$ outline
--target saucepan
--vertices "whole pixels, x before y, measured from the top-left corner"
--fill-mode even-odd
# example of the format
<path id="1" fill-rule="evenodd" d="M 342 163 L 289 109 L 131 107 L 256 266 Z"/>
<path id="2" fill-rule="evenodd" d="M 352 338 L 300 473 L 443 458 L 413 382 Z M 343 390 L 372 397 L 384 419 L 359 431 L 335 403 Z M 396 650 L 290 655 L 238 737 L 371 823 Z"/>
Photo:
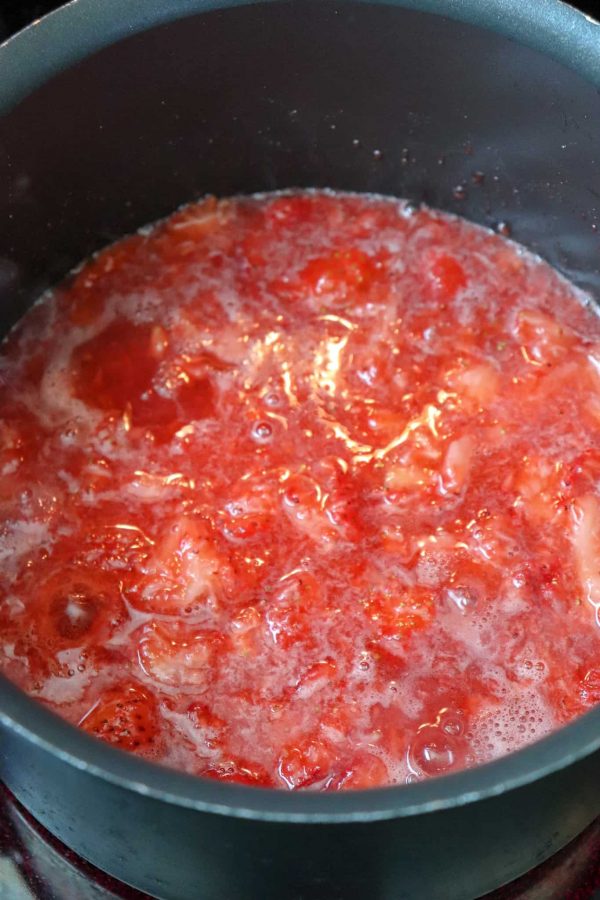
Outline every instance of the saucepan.
<path id="1" fill-rule="evenodd" d="M 553 264 L 600 302 L 600 26 L 558 0 L 398 0 L 394 1 L 74 0 L 0 47 L 0 324 L 4 333 L 42 291 L 95 249 L 199 196 L 308 186 L 388 193 L 436 206 L 506 232 Z M 600 813 L 600 707 L 528 748 L 478 768 L 410 785 L 332 795 L 258 789 L 195 778 L 134 758 L 79 732 L 0 679 L 0 778 L 45 827 L 85 858 L 125 882 L 164 900 L 410 900 L 460 900 L 477 897 L 526 871 L 567 843 Z"/>

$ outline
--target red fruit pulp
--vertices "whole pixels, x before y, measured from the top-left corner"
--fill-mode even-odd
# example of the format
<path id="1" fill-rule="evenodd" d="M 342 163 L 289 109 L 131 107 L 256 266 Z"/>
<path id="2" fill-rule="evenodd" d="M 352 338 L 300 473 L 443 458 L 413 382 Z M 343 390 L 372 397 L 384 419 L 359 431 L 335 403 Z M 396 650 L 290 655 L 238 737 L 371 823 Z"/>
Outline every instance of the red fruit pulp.
<path id="1" fill-rule="evenodd" d="M 391 199 L 314 191 L 217 201 L 209 198 L 100 253 L 31 310 L 6 340 L 0 360 L 0 666 L 8 676 L 40 701 L 103 741 L 181 769 L 228 781 L 292 789 L 335 790 L 409 782 L 484 762 L 530 742 L 600 702 L 600 574 L 600 322 L 580 294 L 548 266 L 505 239 L 453 217 Z"/>

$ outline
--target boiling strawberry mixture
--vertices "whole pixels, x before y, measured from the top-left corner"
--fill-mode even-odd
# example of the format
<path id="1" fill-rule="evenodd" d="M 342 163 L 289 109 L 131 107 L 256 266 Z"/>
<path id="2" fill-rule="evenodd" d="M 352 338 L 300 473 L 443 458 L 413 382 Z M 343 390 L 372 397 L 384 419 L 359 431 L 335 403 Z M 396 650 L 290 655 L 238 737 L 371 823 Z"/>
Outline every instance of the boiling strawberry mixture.
<path id="1" fill-rule="evenodd" d="M 387 198 L 318 192 L 300 192 L 196 203 L 98 254 L 34 307 L 6 339 L 0 360 L 1 668 L 15 683 L 66 719 L 110 744 L 183 770 L 224 780 L 291 789 L 340 790 L 414 781 L 491 760 L 538 738 L 600 702 L 600 321 L 582 296 L 550 267 L 508 240 L 454 217 Z"/>

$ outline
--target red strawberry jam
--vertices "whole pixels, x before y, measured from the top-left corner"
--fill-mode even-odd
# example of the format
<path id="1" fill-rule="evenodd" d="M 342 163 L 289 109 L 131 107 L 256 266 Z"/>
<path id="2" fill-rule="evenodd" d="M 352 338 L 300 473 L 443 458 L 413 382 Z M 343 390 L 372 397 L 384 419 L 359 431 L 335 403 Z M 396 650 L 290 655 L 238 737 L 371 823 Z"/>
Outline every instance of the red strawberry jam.
<path id="1" fill-rule="evenodd" d="M 180 769 L 228 781 L 290 789 L 340 790 L 414 781 L 484 762 L 527 744 L 600 702 L 600 324 L 586 299 L 548 266 L 509 241 L 457 218 L 389 199 L 322 192 L 302 192 L 196 203 L 98 254 L 30 311 L 5 342 L 0 360 L 0 659 L 3 672 L 35 698 L 102 741 Z"/>

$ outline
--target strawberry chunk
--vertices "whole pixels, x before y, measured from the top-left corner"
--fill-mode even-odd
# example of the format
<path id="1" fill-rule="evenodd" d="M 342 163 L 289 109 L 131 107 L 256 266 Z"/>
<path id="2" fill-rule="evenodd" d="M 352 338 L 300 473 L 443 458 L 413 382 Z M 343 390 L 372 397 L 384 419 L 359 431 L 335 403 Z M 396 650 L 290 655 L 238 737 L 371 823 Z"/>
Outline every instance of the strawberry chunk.
<path id="1" fill-rule="evenodd" d="M 580 682 L 580 696 L 582 701 L 586 706 L 591 707 L 600 703 L 600 669 L 596 667 L 588 670 Z"/>
<path id="2" fill-rule="evenodd" d="M 570 498 L 576 498 L 590 492 L 600 493 L 600 451 L 596 449 L 589 449 L 577 456 L 564 473 L 562 481 L 565 491 Z"/>
<path id="3" fill-rule="evenodd" d="M 327 778 L 332 772 L 334 766 L 337 761 L 337 755 L 332 745 L 323 739 L 310 736 L 301 738 L 298 742 L 292 743 L 284 749 L 279 759 L 278 768 L 279 776 L 285 786 L 292 790 L 308 787 Z"/>
<path id="4" fill-rule="evenodd" d="M 74 566 L 56 569 L 39 587 L 38 602 L 32 613 L 35 617 L 34 627 L 39 638 L 51 649 L 87 646 L 106 639 L 126 620 L 127 614 L 121 597 L 119 581 L 113 575 L 97 570 Z"/>
<path id="5" fill-rule="evenodd" d="M 455 257 L 445 254 L 441 254 L 432 262 L 429 271 L 432 286 L 436 295 L 439 299 L 448 300 L 452 299 L 460 290 L 466 287 L 467 283 L 467 278 L 463 268 Z"/>
<path id="6" fill-rule="evenodd" d="M 327 783 L 327 789 L 332 790 L 365 789 L 379 787 L 388 783 L 389 779 L 388 769 L 384 762 L 378 757 L 366 752 L 362 752 L 355 755 L 350 763 L 345 764 L 342 772 Z"/>
<path id="7" fill-rule="evenodd" d="M 433 596 L 429 588 L 417 587 L 409 587 L 399 584 L 389 584 L 384 587 L 371 592 L 365 604 L 365 611 L 381 635 L 399 640 L 409 637 L 411 633 L 426 628 L 432 620 L 434 612 L 434 605 Z"/>
<path id="8" fill-rule="evenodd" d="M 314 645 L 315 639 L 311 623 L 322 608 L 322 595 L 316 579 L 308 572 L 300 572 L 284 580 L 266 611 L 266 619 L 270 633 L 275 644 L 284 649 L 288 649 L 295 644 Z"/>
<path id="9" fill-rule="evenodd" d="M 131 603 L 143 611 L 158 613 L 190 613 L 206 605 L 218 606 L 230 574 L 228 561 L 217 549 L 214 535 L 210 524 L 204 519 L 183 516 L 170 522 L 158 539 L 142 568 L 144 576 L 138 582 L 136 590 L 128 594 Z"/>
<path id="10" fill-rule="evenodd" d="M 273 780 L 264 767 L 257 763 L 237 758 L 209 766 L 199 773 L 204 776 L 217 779 L 225 782 L 242 784 L 257 787 L 274 787 Z"/>
<path id="11" fill-rule="evenodd" d="M 86 713 L 79 723 L 80 727 L 89 734 L 98 738 L 123 750 L 136 751 L 149 748 L 156 742 L 159 732 L 157 703 L 151 692 L 137 684 L 122 684 L 114 687 L 104 692 L 91 710 Z"/>
<path id="12" fill-rule="evenodd" d="M 378 263 L 365 252 L 355 247 L 342 250 L 338 250 L 329 256 L 312 259 L 303 269 L 299 277 L 303 285 L 316 297 L 331 302 L 342 302 L 362 299 L 377 276 L 378 272 Z"/>
<path id="13" fill-rule="evenodd" d="M 137 325 L 125 318 L 117 318 L 95 337 L 77 347 L 72 358 L 74 388 L 77 396 L 91 406 L 104 410 L 123 413 L 129 404 L 136 418 L 148 416 L 151 408 L 143 395 L 152 388 L 152 380 L 157 370 L 158 361 L 153 351 L 152 342 L 153 327 L 149 324 Z M 157 412 L 165 409 L 160 403 L 160 398 L 156 398 Z"/>
<path id="14" fill-rule="evenodd" d="M 565 350 L 573 343 L 574 337 L 571 332 L 550 316 L 538 310 L 530 309 L 519 312 L 514 330 L 515 335 L 521 344 L 521 351 L 526 361 L 533 365 L 541 366 L 552 363 L 564 354 Z"/>
<path id="15" fill-rule="evenodd" d="M 463 435 L 450 443 L 446 451 L 443 466 L 442 478 L 443 488 L 446 492 L 458 493 L 463 489 L 469 477 L 476 445 L 474 435 Z"/>
<path id="16" fill-rule="evenodd" d="M 206 418 L 214 413 L 214 394 L 211 379 L 205 374 L 195 375 L 179 362 L 173 362 L 164 370 L 159 369 L 166 333 L 158 326 L 150 324 L 135 324 L 126 318 L 117 318 L 96 336 L 78 346 L 72 354 L 72 379 L 75 396 L 89 405 L 116 416 L 122 416 L 126 430 L 132 428 L 149 429 L 159 441 L 167 440 L 188 421 Z"/>
<path id="17" fill-rule="evenodd" d="M 216 661 L 227 649 L 227 638 L 218 631 L 206 629 L 195 629 L 182 626 L 158 622 L 154 622 L 144 628 L 138 648 L 139 662 L 146 674 L 160 684 L 181 687 L 206 688 L 214 678 Z"/>

